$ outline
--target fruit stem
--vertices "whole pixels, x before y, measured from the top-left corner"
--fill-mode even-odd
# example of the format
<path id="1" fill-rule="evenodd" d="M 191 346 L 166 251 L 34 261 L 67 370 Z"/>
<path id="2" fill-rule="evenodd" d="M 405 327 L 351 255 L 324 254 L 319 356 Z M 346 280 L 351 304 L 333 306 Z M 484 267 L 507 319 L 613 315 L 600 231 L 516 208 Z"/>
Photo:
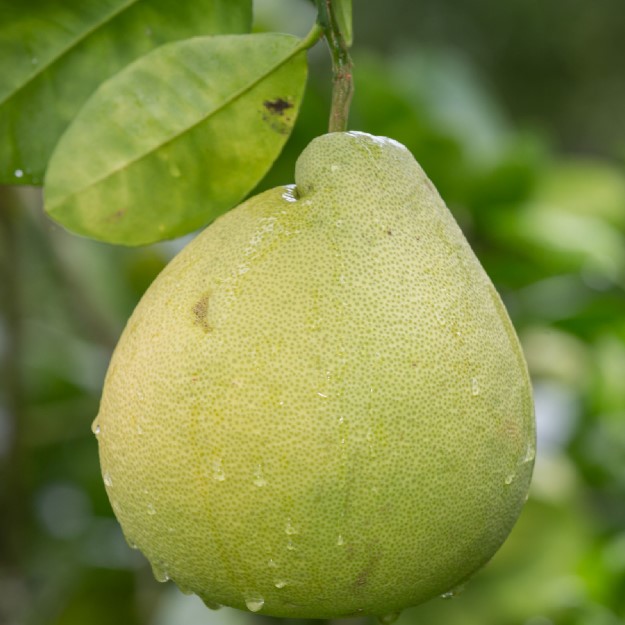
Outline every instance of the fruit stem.
<path id="1" fill-rule="evenodd" d="M 329 132 L 344 132 L 347 128 L 350 106 L 353 93 L 352 61 L 349 52 L 349 48 L 351 41 L 351 0 L 316 0 L 318 11 L 317 21 L 323 30 L 332 57 L 333 81 L 332 102 L 329 123 Z M 342 29 L 338 18 L 337 7 L 340 2 L 343 20 Z"/>

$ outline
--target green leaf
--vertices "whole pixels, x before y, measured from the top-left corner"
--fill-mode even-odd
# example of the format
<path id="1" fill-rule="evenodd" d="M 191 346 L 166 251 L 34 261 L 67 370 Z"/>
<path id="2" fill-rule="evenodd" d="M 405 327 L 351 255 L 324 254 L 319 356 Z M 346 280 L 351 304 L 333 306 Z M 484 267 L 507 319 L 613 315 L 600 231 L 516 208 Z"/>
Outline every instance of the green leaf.
<path id="1" fill-rule="evenodd" d="M 334 9 L 335 15 L 339 29 L 348 47 L 351 47 L 353 40 L 352 15 L 352 0 L 334 0 Z"/>
<path id="2" fill-rule="evenodd" d="M 251 0 L 195 0 L 191 2 L 176 2 L 172 0 L 67 0 L 52 2 L 45 0 L 0 0 L 0 59 L 4 60 L 0 80 L 0 184 L 41 184 L 50 155 L 61 134 L 89 96 L 100 83 L 140 56 L 165 43 L 198 35 L 248 32 L 251 25 Z"/>
<path id="3" fill-rule="evenodd" d="M 60 141 L 51 160 L 45 183 L 45 207 L 52 217 L 73 232 L 113 243 L 138 245 L 183 235 L 205 224 L 240 201 L 262 178 L 281 150 L 292 129 L 304 91 L 307 70 L 305 51 L 293 35 L 256 34 L 196 38 L 166 45 L 139 59 L 101 86 L 83 108 Z"/>

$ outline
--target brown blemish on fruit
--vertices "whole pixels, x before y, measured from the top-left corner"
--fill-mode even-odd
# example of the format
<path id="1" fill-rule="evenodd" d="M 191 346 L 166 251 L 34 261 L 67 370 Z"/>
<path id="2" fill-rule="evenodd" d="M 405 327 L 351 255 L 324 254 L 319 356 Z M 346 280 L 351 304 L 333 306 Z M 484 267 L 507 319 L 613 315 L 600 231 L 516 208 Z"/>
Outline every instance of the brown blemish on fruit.
<path id="1" fill-rule="evenodd" d="M 208 313 L 210 296 L 210 292 L 207 292 L 196 302 L 192 309 L 194 317 L 194 323 L 202 328 L 205 333 L 212 331 L 212 327 L 208 322 Z"/>

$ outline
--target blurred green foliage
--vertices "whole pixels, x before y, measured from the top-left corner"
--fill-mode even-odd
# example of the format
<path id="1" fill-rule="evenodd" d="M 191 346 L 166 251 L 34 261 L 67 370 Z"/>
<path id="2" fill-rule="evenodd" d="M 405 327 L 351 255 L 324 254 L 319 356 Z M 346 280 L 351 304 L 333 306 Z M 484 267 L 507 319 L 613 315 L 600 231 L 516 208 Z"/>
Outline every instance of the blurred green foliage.
<path id="1" fill-rule="evenodd" d="M 625 4 L 617 0 L 597 3 L 433 0 L 356 4 L 356 91 L 350 127 L 397 138 L 411 149 L 448 203 L 504 299 L 522 339 L 534 383 L 539 432 L 538 455 L 531 497 L 512 535 L 493 560 L 455 599 L 434 601 L 403 613 L 398 625 L 617 625 L 625 622 L 625 196 L 625 136 L 625 79 L 623 75 Z M 137 249 L 116 248 L 68 235 L 44 218 L 37 189 L 0 189 L 0 625 L 94 625 L 116 622 L 132 625 L 261 625 L 271 619 L 226 609 L 211 613 L 196 598 L 183 596 L 170 584 L 156 584 L 144 559 L 126 545 L 106 499 L 91 428 L 109 355 L 128 315 L 153 278 L 186 240 Z M 312 137 L 325 132 L 329 103 L 329 76 L 325 52 L 320 45 L 311 53 L 311 79 L 295 132 L 261 188 L 292 182 L 294 159 Z M 305 2 L 279 0 L 259 3 L 259 29 L 305 31 L 314 15 Z"/>

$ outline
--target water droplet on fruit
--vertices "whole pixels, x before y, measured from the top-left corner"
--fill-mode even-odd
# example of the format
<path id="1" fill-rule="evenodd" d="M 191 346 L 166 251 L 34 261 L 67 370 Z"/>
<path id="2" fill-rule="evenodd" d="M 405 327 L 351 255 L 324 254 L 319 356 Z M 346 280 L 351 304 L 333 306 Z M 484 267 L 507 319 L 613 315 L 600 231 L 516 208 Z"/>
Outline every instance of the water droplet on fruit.
<path id="1" fill-rule="evenodd" d="M 287 521 L 285 528 L 285 533 L 288 535 L 293 535 L 298 533 L 297 529 L 293 526 L 290 517 Z"/>
<path id="2" fill-rule="evenodd" d="M 182 594 L 189 596 L 194 594 L 194 592 L 189 588 L 179 583 L 177 583 L 179 589 Z"/>
<path id="3" fill-rule="evenodd" d="M 203 602 L 206 607 L 212 610 L 218 610 L 222 608 L 222 604 L 217 603 L 207 599 L 202 599 Z"/>
<path id="4" fill-rule="evenodd" d="M 288 583 L 286 580 L 277 580 L 274 585 L 275 585 L 276 588 L 281 589 L 285 587 Z"/>
<path id="5" fill-rule="evenodd" d="M 23 170 L 19 169 L 17 169 L 14 171 L 14 175 L 16 178 L 20 178 L 23 177 L 24 173 Z"/>
<path id="6" fill-rule="evenodd" d="M 113 482 L 111 477 L 109 473 L 107 472 L 105 472 L 103 476 L 103 480 L 105 485 L 109 487 L 111 487 L 113 486 Z"/>
<path id="7" fill-rule="evenodd" d="M 387 614 L 378 616 L 378 620 L 381 625 L 392 625 L 400 616 L 401 612 L 393 612 Z"/>
<path id="8" fill-rule="evenodd" d="M 343 546 L 345 543 L 343 536 L 340 533 L 337 538 L 336 544 L 339 546 Z"/>
<path id="9" fill-rule="evenodd" d="M 529 444 L 527 448 L 526 453 L 522 461 L 522 463 L 527 463 L 533 461 L 535 458 L 535 447 L 531 444 Z"/>
<path id="10" fill-rule="evenodd" d="M 288 202 L 297 202 L 297 196 L 296 185 L 291 184 L 289 185 L 285 185 L 285 189 L 281 197 Z"/>
<path id="11" fill-rule="evenodd" d="M 217 481 L 224 481 L 226 478 L 225 473 L 223 469 L 221 459 L 213 460 L 212 466 L 213 470 L 213 479 Z"/>
<path id="12" fill-rule="evenodd" d="M 296 549 L 294 543 L 293 545 L 293 541 L 290 539 L 289 539 L 286 546 L 287 550 L 292 551 L 293 551 Z"/>
<path id="13" fill-rule="evenodd" d="M 152 516 L 156 514 L 156 510 L 153 504 L 148 502 L 147 509 L 148 514 Z"/>
<path id="14" fill-rule="evenodd" d="M 471 392 L 473 396 L 476 396 L 480 394 L 480 389 L 478 380 L 475 377 L 471 379 Z"/>
<path id="15" fill-rule="evenodd" d="M 505 477 L 505 484 L 508 485 L 512 484 L 515 478 L 515 474 L 513 473 Z"/>
<path id="16" fill-rule="evenodd" d="M 155 579 L 159 582 L 163 583 L 167 582 L 170 578 L 168 572 L 163 568 L 157 565 L 152 565 L 152 569 Z"/>
<path id="17" fill-rule="evenodd" d="M 272 568 L 276 568 L 277 566 L 277 565 L 273 559 L 269 559 L 268 564 L 268 566 Z"/>
<path id="18" fill-rule="evenodd" d="M 95 435 L 96 437 L 100 435 L 101 429 L 100 425 L 98 423 L 94 422 L 94 423 L 92 426 L 92 431 Z"/>
<path id="19" fill-rule="evenodd" d="M 252 612 L 257 612 L 261 610 L 264 604 L 264 598 L 259 595 L 253 594 L 245 597 L 245 602 L 248 609 Z"/>
<path id="20" fill-rule="evenodd" d="M 451 599 L 455 596 L 454 595 L 453 591 L 448 591 L 444 593 L 439 596 L 443 599 Z"/>
<path id="21" fill-rule="evenodd" d="M 255 479 L 254 480 L 254 484 L 259 487 L 264 487 L 267 483 L 267 482 L 263 475 L 262 470 L 262 465 L 258 464 L 254 472 Z"/>

